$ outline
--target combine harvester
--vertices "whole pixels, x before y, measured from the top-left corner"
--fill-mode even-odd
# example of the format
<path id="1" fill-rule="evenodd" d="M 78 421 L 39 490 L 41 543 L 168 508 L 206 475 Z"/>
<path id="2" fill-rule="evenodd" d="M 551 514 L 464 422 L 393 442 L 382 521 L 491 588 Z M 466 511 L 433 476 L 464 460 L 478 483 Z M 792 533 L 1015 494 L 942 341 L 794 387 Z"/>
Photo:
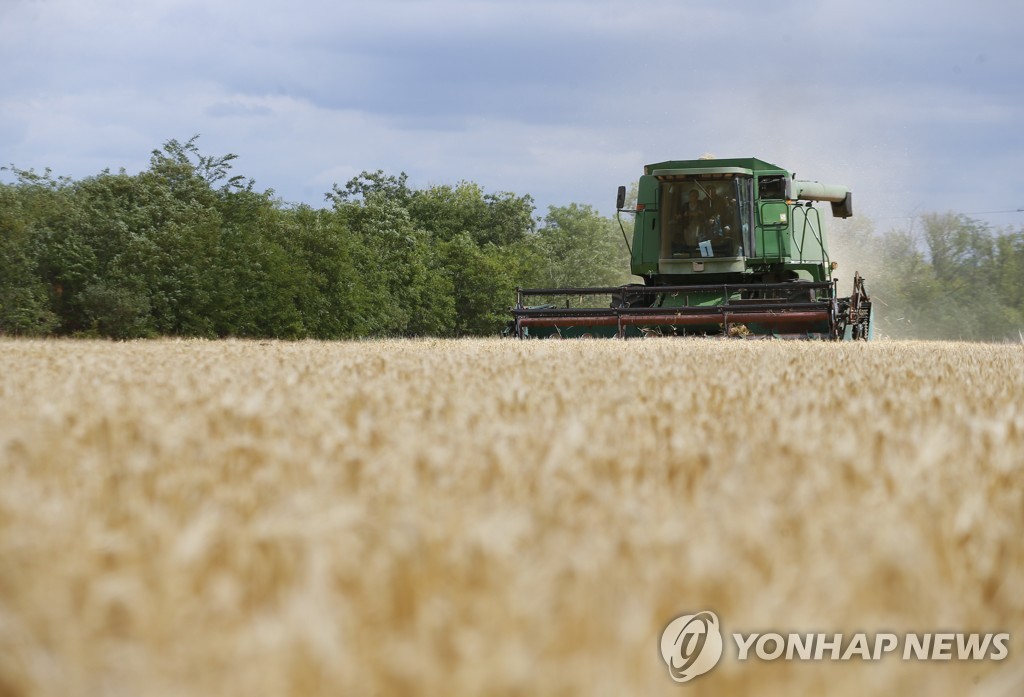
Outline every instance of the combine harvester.
<path id="1" fill-rule="evenodd" d="M 836 263 L 830 260 L 824 222 L 813 201 L 830 202 L 834 218 L 852 216 L 852 195 L 847 187 L 795 179 L 789 171 L 755 158 L 669 161 L 646 166 L 639 183 L 636 209 L 624 209 L 625 187 L 618 187 L 617 211 L 635 213 L 630 270 L 645 282 L 616 287 L 519 289 L 508 332 L 519 338 L 557 338 L 659 336 L 699 336 L 865 340 L 873 338 L 872 304 L 859 274 L 855 274 L 850 297 L 837 297 Z"/>

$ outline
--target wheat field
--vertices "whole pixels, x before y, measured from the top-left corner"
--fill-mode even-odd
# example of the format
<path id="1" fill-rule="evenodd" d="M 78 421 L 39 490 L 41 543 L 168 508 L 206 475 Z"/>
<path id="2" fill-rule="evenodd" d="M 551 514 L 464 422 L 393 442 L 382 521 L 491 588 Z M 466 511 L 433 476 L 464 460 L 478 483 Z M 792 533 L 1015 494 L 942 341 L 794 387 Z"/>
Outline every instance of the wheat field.
<path id="1" fill-rule="evenodd" d="M 629 341 L 134 342 L 0 340 L 0 695 L 874 695 L 1018 695 L 1024 693 L 1024 432 L 1024 346 L 948 343 L 821 344 L 657 339 Z M 705 609 L 717 611 L 725 631 L 1009 631 L 1009 657 L 1002 661 L 739 662 L 727 654 L 715 670 L 683 686 L 672 682 L 658 649 L 660 632 L 678 614 Z"/>

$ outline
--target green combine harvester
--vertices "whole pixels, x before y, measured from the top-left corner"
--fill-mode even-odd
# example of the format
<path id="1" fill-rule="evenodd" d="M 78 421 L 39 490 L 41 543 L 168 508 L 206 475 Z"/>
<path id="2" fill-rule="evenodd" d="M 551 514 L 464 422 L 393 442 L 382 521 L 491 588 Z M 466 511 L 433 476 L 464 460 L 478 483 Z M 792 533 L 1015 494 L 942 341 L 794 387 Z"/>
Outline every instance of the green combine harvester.
<path id="1" fill-rule="evenodd" d="M 519 338 L 555 338 L 683 336 L 868 340 L 873 336 L 872 304 L 859 273 L 854 275 L 852 295 L 839 298 L 833 272 L 837 266 L 829 257 L 824 221 L 814 202 L 829 202 L 834 217 L 846 218 L 852 216 L 852 195 L 847 187 L 795 179 L 789 171 L 755 158 L 668 161 L 646 166 L 639 182 L 636 209 L 624 209 L 625 187 L 618 187 L 617 211 L 635 213 L 631 250 L 631 272 L 645 281 L 616 287 L 519 289 L 508 332 Z"/>

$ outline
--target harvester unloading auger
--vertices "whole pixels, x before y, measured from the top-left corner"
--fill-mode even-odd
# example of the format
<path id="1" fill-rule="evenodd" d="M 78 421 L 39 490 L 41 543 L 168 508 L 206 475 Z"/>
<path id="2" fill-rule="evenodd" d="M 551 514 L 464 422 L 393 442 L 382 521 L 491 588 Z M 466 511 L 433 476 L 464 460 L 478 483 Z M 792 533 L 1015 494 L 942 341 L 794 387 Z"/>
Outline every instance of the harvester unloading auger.
<path id="1" fill-rule="evenodd" d="M 830 202 L 833 216 L 843 218 L 852 216 L 852 195 L 847 187 L 795 179 L 790 172 L 755 158 L 670 161 L 647 165 L 639 182 L 636 209 L 624 209 L 625 187 L 619 187 L 617 210 L 635 213 L 631 252 L 631 271 L 645 282 L 615 287 L 519 289 L 509 332 L 520 338 L 628 337 L 653 335 L 812 338 L 836 340 L 872 339 L 873 332 L 872 304 L 859 273 L 855 273 L 852 296 L 839 298 L 823 222 L 814 201 Z M 539 298 L 542 304 L 527 304 Z"/>

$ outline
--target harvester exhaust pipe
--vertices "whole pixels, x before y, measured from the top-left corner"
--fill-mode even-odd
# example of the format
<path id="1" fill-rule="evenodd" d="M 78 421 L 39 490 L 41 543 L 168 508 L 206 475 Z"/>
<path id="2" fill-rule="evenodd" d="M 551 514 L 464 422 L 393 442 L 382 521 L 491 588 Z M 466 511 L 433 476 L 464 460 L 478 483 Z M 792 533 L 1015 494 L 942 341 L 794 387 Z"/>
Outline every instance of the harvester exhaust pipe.
<path id="1" fill-rule="evenodd" d="M 787 199 L 792 200 L 817 201 L 826 201 L 831 203 L 833 216 L 840 218 L 847 218 L 853 216 L 852 199 L 852 193 L 848 187 L 840 185 L 828 185 L 813 181 L 799 180 L 787 180 Z"/>

